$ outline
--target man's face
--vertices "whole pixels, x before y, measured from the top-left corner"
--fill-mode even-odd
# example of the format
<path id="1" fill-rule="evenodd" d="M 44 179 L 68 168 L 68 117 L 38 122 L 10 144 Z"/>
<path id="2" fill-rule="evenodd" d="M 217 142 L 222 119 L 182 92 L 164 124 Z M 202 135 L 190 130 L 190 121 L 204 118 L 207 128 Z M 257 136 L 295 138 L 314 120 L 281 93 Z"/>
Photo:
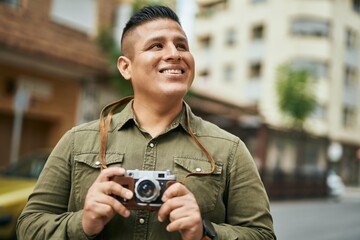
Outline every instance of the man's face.
<path id="1" fill-rule="evenodd" d="M 137 27 L 127 35 L 125 42 L 126 52 L 127 56 L 118 62 L 118 68 L 125 78 L 132 81 L 134 92 L 136 97 L 154 98 L 159 97 L 183 97 L 191 86 L 194 76 L 194 60 L 192 55 L 189 51 L 189 48 L 186 36 L 179 24 L 174 21 L 167 19 L 158 19 L 143 24 Z"/>

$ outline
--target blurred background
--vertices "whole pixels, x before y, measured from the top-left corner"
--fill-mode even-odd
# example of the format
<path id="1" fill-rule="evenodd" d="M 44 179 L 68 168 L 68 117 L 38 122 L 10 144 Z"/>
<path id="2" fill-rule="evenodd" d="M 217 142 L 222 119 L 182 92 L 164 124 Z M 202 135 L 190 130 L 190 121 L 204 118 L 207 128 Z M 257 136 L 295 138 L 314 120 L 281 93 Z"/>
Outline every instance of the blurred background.
<path id="1" fill-rule="evenodd" d="M 119 41 L 124 25 L 134 11 L 147 4 L 166 4 L 178 13 L 196 61 L 196 74 L 194 83 L 186 99 L 196 114 L 216 124 L 241 138 L 251 151 L 271 201 L 276 231 L 279 239 L 331 239 L 360 240 L 360 210 L 360 0 L 132 0 L 0 0 L 0 170 L 0 239 L 12 237 L 16 215 L 22 208 L 49 153 L 63 134 L 73 126 L 97 119 L 102 107 L 112 101 L 132 93 L 128 81 L 124 81 L 116 69 L 116 59 L 121 53 Z"/>

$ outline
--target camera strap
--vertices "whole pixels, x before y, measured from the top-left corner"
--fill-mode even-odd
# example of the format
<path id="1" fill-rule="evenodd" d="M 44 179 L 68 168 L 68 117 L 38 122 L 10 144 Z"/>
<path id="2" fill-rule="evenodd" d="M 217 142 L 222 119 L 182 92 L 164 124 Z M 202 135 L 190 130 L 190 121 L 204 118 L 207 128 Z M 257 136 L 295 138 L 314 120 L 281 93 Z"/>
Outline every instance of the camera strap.
<path id="1" fill-rule="evenodd" d="M 114 113 L 118 108 L 132 100 L 135 97 L 131 96 L 128 96 L 107 105 L 103 108 L 100 114 L 100 169 L 102 170 L 107 168 L 106 159 L 106 153 L 107 139 L 108 131 L 110 127 L 111 120 Z M 189 109 L 185 107 L 186 111 L 186 118 L 188 130 L 192 138 L 198 146 L 204 153 L 208 159 L 211 165 L 211 171 L 207 172 L 199 172 L 189 173 L 185 178 L 185 179 L 190 176 L 199 175 L 208 175 L 212 174 L 215 170 L 215 161 L 210 154 L 197 138 L 192 129 L 190 124 L 189 113 Z"/>

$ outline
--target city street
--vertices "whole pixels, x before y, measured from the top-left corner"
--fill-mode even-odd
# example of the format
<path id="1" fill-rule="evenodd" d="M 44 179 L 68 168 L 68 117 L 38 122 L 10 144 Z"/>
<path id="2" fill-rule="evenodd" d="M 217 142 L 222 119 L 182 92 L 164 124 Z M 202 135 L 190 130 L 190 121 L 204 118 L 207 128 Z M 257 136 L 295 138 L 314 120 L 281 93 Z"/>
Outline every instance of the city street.
<path id="1" fill-rule="evenodd" d="M 283 201 L 277 201 L 271 202 L 271 209 L 274 219 L 274 223 L 275 231 L 279 240 L 360 240 L 360 196 L 357 192 L 356 194 L 347 194 L 342 200 L 338 202 L 329 199 L 315 200 Z"/>

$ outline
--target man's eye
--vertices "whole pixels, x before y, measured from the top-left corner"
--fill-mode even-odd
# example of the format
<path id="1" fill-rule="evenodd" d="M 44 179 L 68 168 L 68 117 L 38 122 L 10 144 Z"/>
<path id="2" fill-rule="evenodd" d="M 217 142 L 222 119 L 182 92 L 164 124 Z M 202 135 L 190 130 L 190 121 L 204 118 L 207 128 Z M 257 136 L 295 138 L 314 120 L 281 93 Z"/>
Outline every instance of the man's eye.
<path id="1" fill-rule="evenodd" d="M 187 46 L 184 44 L 177 44 L 176 48 L 177 47 L 179 49 L 183 50 L 187 50 Z"/>
<path id="2" fill-rule="evenodd" d="M 162 48 L 162 44 L 153 44 L 151 47 L 152 49 L 156 48 L 154 49 Z"/>

